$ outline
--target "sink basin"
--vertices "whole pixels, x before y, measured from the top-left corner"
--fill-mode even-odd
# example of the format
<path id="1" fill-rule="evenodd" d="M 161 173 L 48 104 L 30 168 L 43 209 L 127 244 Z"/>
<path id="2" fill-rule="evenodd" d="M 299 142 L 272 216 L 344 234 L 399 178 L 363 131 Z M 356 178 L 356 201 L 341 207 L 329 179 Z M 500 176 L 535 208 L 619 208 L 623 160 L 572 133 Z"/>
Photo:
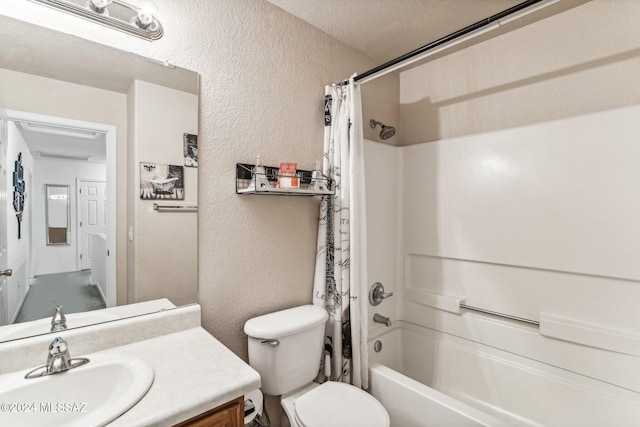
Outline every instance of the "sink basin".
<path id="1" fill-rule="evenodd" d="M 4 326 L 0 334 L 0 341 L 6 341 L 50 332 L 51 326 L 51 318 L 47 317 L 42 319 Z M 118 319 L 121 317 L 112 313 L 101 311 L 88 311 L 90 312 L 73 313 L 65 315 L 68 329 Z"/>
<path id="2" fill-rule="evenodd" d="M 86 356 L 91 361 L 87 364 L 62 373 L 26 380 L 24 376 L 30 369 L 0 376 L 0 417 L 3 426 L 45 426 L 75 427 L 100 426 L 112 421 L 135 405 L 147 392 L 153 383 L 154 375 L 153 369 L 147 362 L 132 356 L 113 353 L 97 353 Z"/>

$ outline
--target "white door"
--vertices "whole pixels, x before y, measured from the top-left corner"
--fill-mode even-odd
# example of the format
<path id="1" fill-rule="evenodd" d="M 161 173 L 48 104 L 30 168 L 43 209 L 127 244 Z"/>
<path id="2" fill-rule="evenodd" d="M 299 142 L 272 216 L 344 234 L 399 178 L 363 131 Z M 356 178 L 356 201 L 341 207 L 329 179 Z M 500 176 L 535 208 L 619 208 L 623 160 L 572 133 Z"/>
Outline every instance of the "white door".
<path id="1" fill-rule="evenodd" d="M 6 166 L 7 140 L 7 126 L 8 120 L 3 110 L 0 110 L 0 272 L 5 273 L 0 276 L 0 325 L 4 325 L 8 324 L 8 282 L 6 276 L 11 274 L 6 272 L 8 268 L 7 241 L 7 230 L 6 226 L 7 222 L 7 208 L 6 204 L 7 196 L 7 177 L 9 173 Z"/>
<path id="2" fill-rule="evenodd" d="M 90 243 L 92 234 L 106 234 L 107 230 L 107 198 L 106 183 L 97 181 L 80 181 L 79 190 L 80 218 L 79 229 L 80 243 L 79 247 L 80 253 L 80 270 L 91 269 L 92 256 Z"/>

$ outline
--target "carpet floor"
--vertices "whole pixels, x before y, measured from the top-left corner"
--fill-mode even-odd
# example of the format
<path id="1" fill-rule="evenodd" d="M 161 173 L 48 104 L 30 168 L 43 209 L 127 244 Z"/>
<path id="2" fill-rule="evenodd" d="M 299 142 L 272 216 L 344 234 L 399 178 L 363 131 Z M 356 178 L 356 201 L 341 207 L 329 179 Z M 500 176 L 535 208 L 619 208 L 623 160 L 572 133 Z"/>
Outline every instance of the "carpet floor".
<path id="1" fill-rule="evenodd" d="M 16 318 L 16 323 L 34 320 L 53 315 L 56 305 L 62 305 L 64 314 L 103 309 L 106 305 L 97 287 L 91 284 L 91 270 L 84 270 L 79 272 L 61 273 L 36 276 L 32 282 L 24 302 Z"/>

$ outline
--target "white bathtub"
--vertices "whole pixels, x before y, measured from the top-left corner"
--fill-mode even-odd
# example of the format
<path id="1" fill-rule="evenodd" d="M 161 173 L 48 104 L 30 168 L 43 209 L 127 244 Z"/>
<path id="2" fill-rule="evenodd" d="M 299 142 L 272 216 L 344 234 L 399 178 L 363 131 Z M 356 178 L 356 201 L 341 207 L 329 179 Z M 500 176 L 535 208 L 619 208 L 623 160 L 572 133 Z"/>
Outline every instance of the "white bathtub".
<path id="1" fill-rule="evenodd" d="M 370 368 L 370 393 L 379 400 L 388 411 L 391 421 L 391 427 L 507 427 L 507 424 L 474 408 L 410 378 L 386 366 L 379 364 L 372 364 Z"/>
<path id="2" fill-rule="evenodd" d="M 392 427 L 445 427 L 514 426 L 521 427 L 614 426 L 637 427 L 640 419 L 640 401 L 637 393 L 467 340 L 401 321 L 395 321 L 393 328 L 378 329 L 370 332 L 368 349 L 369 353 L 370 391 L 385 407 L 389 413 Z M 375 341 L 380 341 L 382 348 L 378 353 L 374 349 Z"/>

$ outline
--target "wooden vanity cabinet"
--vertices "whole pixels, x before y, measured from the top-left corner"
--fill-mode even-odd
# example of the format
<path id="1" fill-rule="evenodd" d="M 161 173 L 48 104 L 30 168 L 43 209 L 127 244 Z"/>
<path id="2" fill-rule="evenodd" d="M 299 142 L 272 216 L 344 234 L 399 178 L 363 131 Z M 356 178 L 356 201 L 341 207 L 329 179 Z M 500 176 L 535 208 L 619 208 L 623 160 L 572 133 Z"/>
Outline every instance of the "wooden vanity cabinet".
<path id="1" fill-rule="evenodd" d="M 242 395 L 240 398 L 235 399 L 178 424 L 174 427 L 242 427 L 244 424 L 244 399 Z"/>

